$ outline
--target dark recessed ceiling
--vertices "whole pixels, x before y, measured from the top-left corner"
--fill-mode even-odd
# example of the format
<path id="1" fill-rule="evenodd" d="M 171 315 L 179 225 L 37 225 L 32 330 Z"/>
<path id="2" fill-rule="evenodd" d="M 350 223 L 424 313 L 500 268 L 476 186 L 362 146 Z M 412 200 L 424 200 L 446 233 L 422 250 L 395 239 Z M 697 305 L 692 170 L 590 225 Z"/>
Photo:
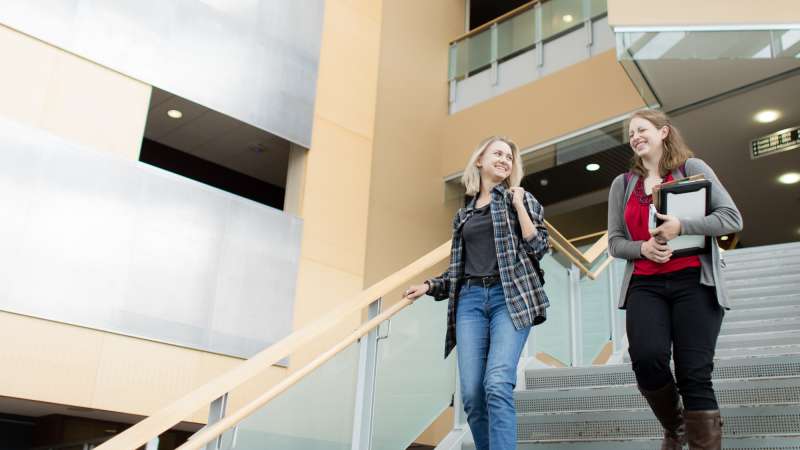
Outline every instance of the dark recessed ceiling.
<path id="1" fill-rule="evenodd" d="M 603 151 L 525 176 L 522 182 L 522 186 L 531 193 L 545 206 L 573 198 L 591 192 L 607 188 L 616 176 L 628 170 L 632 152 L 628 144 L 622 144 Z M 599 164 L 600 168 L 593 172 L 587 171 L 586 166 L 592 163 Z M 547 185 L 542 185 L 542 180 L 546 180 Z"/>
<path id="2" fill-rule="evenodd" d="M 529 0 L 471 0 L 469 6 L 469 17 L 470 21 L 469 28 L 471 30 L 500 16 L 516 8 L 529 2 Z"/>

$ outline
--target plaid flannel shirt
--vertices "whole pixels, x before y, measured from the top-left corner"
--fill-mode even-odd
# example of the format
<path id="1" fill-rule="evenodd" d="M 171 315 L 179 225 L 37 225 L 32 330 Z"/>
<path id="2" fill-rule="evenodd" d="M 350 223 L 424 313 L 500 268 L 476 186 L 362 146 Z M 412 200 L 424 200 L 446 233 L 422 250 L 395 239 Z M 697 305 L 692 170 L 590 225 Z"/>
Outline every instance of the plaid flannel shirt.
<path id="1" fill-rule="evenodd" d="M 536 235 L 529 241 L 522 238 L 516 211 L 511 203 L 511 192 L 501 184 L 495 187 L 491 193 L 491 213 L 499 272 L 508 310 L 515 328 L 520 329 L 541 323 L 546 320 L 546 312 L 549 302 L 540 280 L 536 273 L 530 258 L 541 260 L 548 250 L 548 233 L 543 221 L 543 207 L 530 193 L 525 192 L 524 204 L 537 230 Z M 447 335 L 445 345 L 445 358 L 456 345 L 456 311 L 459 289 L 464 277 L 465 266 L 462 234 L 463 226 L 476 211 L 475 198 L 457 212 L 454 219 L 450 262 L 449 269 L 440 276 L 429 280 L 430 287 L 429 294 L 437 300 L 448 299 Z"/>

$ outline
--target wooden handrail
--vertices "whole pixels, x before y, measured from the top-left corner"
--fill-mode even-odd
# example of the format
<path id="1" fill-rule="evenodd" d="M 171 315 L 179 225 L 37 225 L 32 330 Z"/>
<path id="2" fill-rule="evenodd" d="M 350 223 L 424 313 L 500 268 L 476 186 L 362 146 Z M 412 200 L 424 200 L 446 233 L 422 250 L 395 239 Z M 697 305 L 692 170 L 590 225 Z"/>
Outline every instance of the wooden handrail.
<path id="1" fill-rule="evenodd" d="M 206 427 L 192 436 L 192 438 L 175 450 L 196 450 L 228 430 L 266 404 L 275 397 L 298 382 L 304 377 L 316 369 L 363 336 L 378 326 L 384 321 L 389 319 L 401 310 L 412 303 L 408 298 L 404 298 L 384 312 L 365 323 L 333 347 L 258 397 L 212 425 Z"/>
<path id="2" fill-rule="evenodd" d="M 361 311 L 374 301 L 397 289 L 409 280 L 449 257 L 451 245 L 448 241 L 412 263 L 359 293 L 351 300 L 340 305 L 324 316 L 296 331 L 220 376 L 189 393 L 107 441 L 98 447 L 99 450 L 129 450 L 138 448 L 223 395 L 232 391 L 309 342 L 330 330 L 348 316 Z M 410 304 L 411 300 L 403 299 L 379 315 L 363 324 L 336 345 L 253 400 L 216 423 L 205 427 L 179 448 L 184 450 L 197 449 L 226 431 L 264 405 L 361 337 Z M 551 225 L 545 221 L 550 237 L 550 244 L 563 254 L 591 279 L 595 279 L 608 265 L 613 258 L 607 258 L 593 273 L 576 256 L 590 264 L 596 257 L 589 260 Z M 607 240 L 602 239 L 589 250 L 601 253 L 607 248 Z"/>
<path id="3" fill-rule="evenodd" d="M 514 9 L 467 32 L 450 41 L 450 45 L 477 34 L 491 27 L 493 24 L 501 22 L 511 17 L 519 14 L 533 7 L 542 0 L 533 0 Z"/>
<path id="4" fill-rule="evenodd" d="M 594 262 L 601 254 L 607 250 L 608 246 L 608 237 L 606 232 L 583 254 L 586 259 L 591 262 Z"/>
<path id="5" fill-rule="evenodd" d="M 600 231 L 592 233 L 572 238 L 569 239 L 569 242 L 578 242 L 595 238 L 599 237 L 607 233 L 607 231 Z"/>
<path id="6" fill-rule="evenodd" d="M 450 240 L 399 271 L 376 283 L 358 294 L 351 300 L 340 305 L 324 316 L 296 331 L 220 376 L 178 399 L 157 412 L 112 438 L 97 448 L 101 450 L 132 450 L 144 445 L 155 436 L 159 435 L 195 412 L 209 405 L 216 399 L 233 390 L 319 336 L 330 330 L 345 318 L 361 311 L 374 301 L 401 287 L 404 283 L 447 258 L 450 252 Z"/>

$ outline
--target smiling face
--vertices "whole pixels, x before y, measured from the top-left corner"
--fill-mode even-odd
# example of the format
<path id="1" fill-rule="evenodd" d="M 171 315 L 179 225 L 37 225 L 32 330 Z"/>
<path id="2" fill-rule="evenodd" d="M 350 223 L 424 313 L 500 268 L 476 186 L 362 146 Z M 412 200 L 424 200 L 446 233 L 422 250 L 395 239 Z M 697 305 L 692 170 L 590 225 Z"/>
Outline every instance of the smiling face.
<path id="1" fill-rule="evenodd" d="M 630 146 L 638 157 L 648 160 L 651 159 L 659 160 L 663 152 L 663 142 L 669 132 L 669 128 L 666 126 L 659 128 L 649 121 L 640 117 L 635 117 L 630 121 L 629 128 L 629 142 Z"/>
<path id="2" fill-rule="evenodd" d="M 476 163 L 482 179 L 490 180 L 496 183 L 502 182 L 511 175 L 513 166 L 513 154 L 511 148 L 507 143 L 500 141 L 495 141 L 488 145 Z"/>

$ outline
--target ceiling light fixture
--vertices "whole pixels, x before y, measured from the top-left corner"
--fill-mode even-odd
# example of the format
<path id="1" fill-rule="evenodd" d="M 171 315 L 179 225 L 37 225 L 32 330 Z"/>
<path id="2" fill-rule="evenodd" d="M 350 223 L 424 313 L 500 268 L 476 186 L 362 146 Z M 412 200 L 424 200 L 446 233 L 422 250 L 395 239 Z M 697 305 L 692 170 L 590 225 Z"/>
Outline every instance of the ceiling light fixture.
<path id="1" fill-rule="evenodd" d="M 600 169 L 600 165 L 596 163 L 591 163 L 587 165 L 586 165 L 585 169 L 588 171 L 592 172 L 596 171 Z"/>
<path id="2" fill-rule="evenodd" d="M 794 172 L 790 172 L 782 175 L 778 178 L 778 181 L 783 184 L 794 184 L 799 182 L 800 180 L 800 173 Z"/>
<path id="3" fill-rule="evenodd" d="M 775 110 L 764 110 L 757 113 L 754 117 L 755 120 L 760 123 L 770 123 L 776 121 L 780 117 L 780 113 Z"/>
<path id="4" fill-rule="evenodd" d="M 540 180 L 540 185 L 543 186 L 547 186 L 549 182 L 548 179 L 544 178 Z"/>
<path id="5" fill-rule="evenodd" d="M 572 15 L 568 14 L 567 14 L 563 16 L 562 19 L 565 23 L 569 23 L 573 22 L 574 19 Z"/>
<path id="6" fill-rule="evenodd" d="M 730 238 L 726 235 L 720 237 L 720 240 L 725 241 L 726 241 Z"/>
<path id="7" fill-rule="evenodd" d="M 178 119 L 182 118 L 183 115 L 181 111 L 174 109 L 172 109 L 167 111 L 167 115 L 171 118 L 176 119 Z"/>

